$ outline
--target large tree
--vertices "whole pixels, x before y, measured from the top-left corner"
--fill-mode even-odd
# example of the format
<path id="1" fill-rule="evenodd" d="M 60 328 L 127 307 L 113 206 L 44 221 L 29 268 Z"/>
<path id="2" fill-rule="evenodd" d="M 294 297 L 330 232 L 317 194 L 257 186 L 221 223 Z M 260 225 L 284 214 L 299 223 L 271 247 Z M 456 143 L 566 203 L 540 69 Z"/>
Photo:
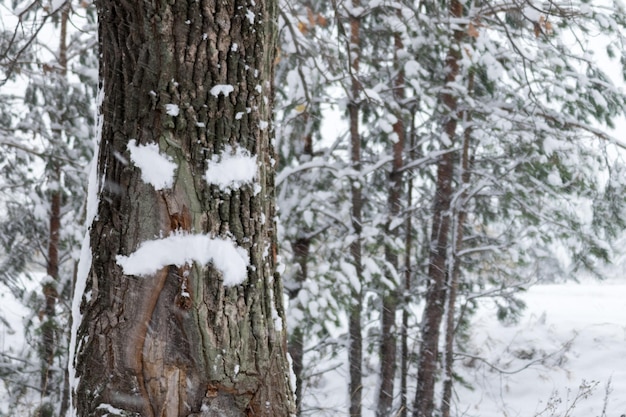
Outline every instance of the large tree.
<path id="1" fill-rule="evenodd" d="M 172 2 L 103 0 L 98 3 L 100 51 L 100 78 L 102 86 L 101 135 L 96 170 L 92 176 L 90 209 L 93 219 L 76 286 L 72 348 L 74 352 L 73 405 L 78 416 L 289 416 L 293 408 L 283 325 L 284 313 L 281 282 L 277 270 L 271 109 L 272 105 L 276 5 L 274 0 L 189 0 Z"/>

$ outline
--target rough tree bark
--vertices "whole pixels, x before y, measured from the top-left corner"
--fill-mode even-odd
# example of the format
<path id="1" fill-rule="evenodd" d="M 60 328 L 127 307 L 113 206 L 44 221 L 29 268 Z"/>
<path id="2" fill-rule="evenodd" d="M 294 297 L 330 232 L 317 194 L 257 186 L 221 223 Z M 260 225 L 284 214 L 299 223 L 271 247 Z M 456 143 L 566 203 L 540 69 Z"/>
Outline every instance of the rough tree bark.
<path id="1" fill-rule="evenodd" d="M 441 97 L 444 108 L 443 134 L 446 138 L 441 141 L 442 150 L 449 150 L 440 157 L 437 166 L 437 176 L 433 216 L 431 230 L 428 276 L 429 280 L 425 302 L 421 332 L 421 341 L 418 364 L 417 388 L 413 413 L 414 417 L 432 417 L 434 409 L 434 391 L 438 360 L 439 342 L 446 292 L 448 248 L 450 239 L 450 206 L 453 192 L 454 154 L 452 150 L 456 138 L 457 120 L 457 98 L 453 92 L 444 92 Z M 446 84 L 454 83 L 459 72 L 460 49 L 459 44 L 464 32 L 458 29 L 453 31 L 453 38 L 446 57 L 447 73 L 445 79 Z M 456 19 L 463 15 L 463 4 L 457 0 L 450 0 L 450 15 Z"/>
<path id="2" fill-rule="evenodd" d="M 294 410 L 286 352 L 282 287 L 276 268 L 276 238 L 274 196 L 274 155 L 271 143 L 271 118 L 276 2 L 272 0 L 217 0 L 142 1 L 100 0 L 98 5 L 101 57 L 100 74 L 103 87 L 102 133 L 98 159 L 99 197 L 97 215 L 89 232 L 92 258 L 81 306 L 82 320 L 78 329 L 74 366 L 78 380 L 73 389 L 73 405 L 78 416 L 227 416 L 290 416 Z M 145 241 L 174 234 L 199 234 L 231 240 L 249 256 L 246 280 L 240 285 L 224 286 L 222 273 L 211 265 L 168 266 L 149 276 L 125 275 L 115 257 L 132 253 Z M 205 181 L 206 162 L 233 148 L 242 148 L 257 158 L 256 180 L 226 191 Z M 139 145 L 154 144 L 177 165 L 173 187 L 160 190 L 143 181 L 140 169 L 131 161 L 127 145 L 132 138 Z"/>

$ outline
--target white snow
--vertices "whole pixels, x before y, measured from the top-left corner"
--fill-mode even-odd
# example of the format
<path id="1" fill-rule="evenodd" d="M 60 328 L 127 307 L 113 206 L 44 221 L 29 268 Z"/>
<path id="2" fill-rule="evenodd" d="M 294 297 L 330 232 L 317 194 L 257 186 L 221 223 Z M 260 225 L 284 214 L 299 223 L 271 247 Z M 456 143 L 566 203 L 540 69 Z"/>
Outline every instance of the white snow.
<path id="1" fill-rule="evenodd" d="M 570 417 L 601 416 L 604 403 L 606 385 L 610 384 L 606 416 L 618 416 L 626 412 L 626 357 L 624 349 L 626 334 L 626 283 L 615 281 L 604 283 L 590 281 L 580 284 L 573 283 L 535 286 L 522 296 L 528 307 L 518 325 L 506 325 L 496 321 L 492 303 L 484 302 L 474 322 L 473 336 L 468 346 L 469 353 L 482 356 L 486 362 L 476 362 L 471 366 L 457 366 L 457 370 L 475 386 L 474 392 L 457 385 L 459 409 L 467 410 L 467 416 L 498 417 L 505 415 L 516 416 L 534 416 L 546 407 L 551 397 L 561 399 L 556 415 L 564 415 L 565 407 L 571 404 L 581 385 L 585 382 L 596 386 L 592 393 L 571 411 Z M 510 373 L 500 373 L 490 365 Z M 470 364 L 467 358 L 461 362 Z"/>
<path id="2" fill-rule="evenodd" d="M 406 77 L 412 78 L 413 77 L 417 77 L 420 75 L 420 71 L 421 67 L 419 63 L 417 61 L 413 60 L 408 60 L 405 64 L 404 68 Z"/>
<path id="3" fill-rule="evenodd" d="M 173 116 L 175 117 L 179 115 L 180 109 L 178 105 L 176 104 L 166 104 L 165 106 L 166 112 L 168 115 Z"/>
<path id="4" fill-rule="evenodd" d="M 246 12 L 246 16 L 248 20 L 251 25 L 254 24 L 255 18 L 254 12 L 250 10 L 247 10 Z"/>
<path id="5" fill-rule="evenodd" d="M 25 325 L 33 314 L 31 308 L 24 306 L 24 300 L 15 297 L 9 288 L 0 282 L 0 352 L 2 355 L 2 366 L 11 369 L 11 356 L 18 356 L 23 352 L 33 351 L 33 346 L 26 337 L 27 332 Z M 18 401 L 15 394 L 11 388 L 11 384 L 5 385 L 4 383 L 0 385 L 0 412 L 3 415 L 11 415 L 9 405 L 15 405 Z M 19 402 L 37 401 L 41 400 L 38 392 L 34 394 L 27 394 L 23 398 L 19 398 Z M 35 288 L 29 291 L 39 291 Z M 23 415 L 28 415 L 25 409 Z M 37 279 L 30 283 L 32 286 Z M 24 284 L 29 283 L 25 279 Z"/>
<path id="6" fill-rule="evenodd" d="M 473 317 L 470 339 L 463 342 L 463 350 L 456 351 L 455 373 L 470 384 L 471 389 L 455 382 L 451 415 L 469 417 L 618 417 L 626 413 L 626 349 L 626 282 L 623 278 L 603 281 L 585 280 L 580 284 L 572 282 L 563 284 L 537 285 L 519 297 L 528 305 L 518 324 L 505 324 L 497 321 L 494 302 L 487 299 L 480 301 L 477 315 Z M 305 360 L 308 374 L 320 375 L 304 386 L 303 409 L 315 410 L 315 416 L 346 416 L 349 402 L 347 388 L 348 374 L 346 349 L 334 358 L 321 351 L 315 351 L 313 342 Z M 363 381 L 364 417 L 375 417 L 377 377 L 368 371 Z M 580 398 L 574 408 L 566 412 L 582 387 L 589 386 L 587 398 Z M 409 405 L 413 403 L 415 370 L 411 369 L 409 385 Z M 368 357 L 367 367 L 375 371 L 378 365 L 374 357 Z M 299 300 L 310 307 L 313 302 L 300 291 Z M 332 333 L 330 337 L 342 337 L 347 329 L 343 328 Z M 319 290 L 311 286 L 311 292 L 316 299 L 321 299 Z M 421 308 L 411 308 L 412 314 L 418 315 Z M 436 392 L 441 393 L 441 384 L 437 383 Z"/>
<path id="7" fill-rule="evenodd" d="M 98 169 L 97 165 L 99 157 L 99 144 L 101 139 L 103 122 L 103 118 L 100 113 L 97 118 L 96 133 L 94 140 L 94 154 L 91 163 L 89 173 L 85 223 L 87 227 L 84 238 L 82 242 L 80 258 L 77 267 L 71 313 L 72 319 L 68 357 L 68 376 L 71 397 L 78 385 L 78 380 L 75 373 L 74 364 L 78 341 L 77 337 L 82 318 L 80 307 L 85 291 L 87 278 L 92 262 L 92 252 L 90 246 L 90 234 L 89 230 L 93 222 L 97 215 L 97 211 L 99 200 L 100 185 L 98 179 Z M 99 108 L 104 98 L 104 89 L 101 88 L 98 95 L 98 104 L 97 108 Z M 73 417 L 77 414 L 75 408 L 71 406 L 67 413 L 69 417 Z M 71 405 L 75 402 L 70 401 Z"/>
<path id="8" fill-rule="evenodd" d="M 132 161 L 141 171 L 142 180 L 147 183 L 151 184 L 156 190 L 171 188 L 174 183 L 174 176 L 177 164 L 173 162 L 169 156 L 163 155 L 159 152 L 159 148 L 157 144 L 153 143 L 145 145 L 136 145 L 136 140 L 132 139 L 128 142 L 128 148 L 130 152 L 130 156 Z"/>
<path id="9" fill-rule="evenodd" d="M 230 93 L 234 91 L 234 87 L 231 85 L 225 84 L 220 84 L 213 86 L 210 91 L 210 95 L 211 93 L 214 97 L 218 97 L 221 94 L 225 95 L 223 96 L 228 96 Z"/>
<path id="10" fill-rule="evenodd" d="M 593 89 L 592 88 L 591 93 L 593 97 L 593 101 L 599 106 L 605 108 L 607 108 L 608 105 L 605 99 L 602 94 L 600 94 L 597 90 Z"/>
<path id="11" fill-rule="evenodd" d="M 189 234 L 177 233 L 165 238 L 142 242 L 138 249 L 128 256 L 118 255 L 115 260 L 123 269 L 126 275 L 148 276 L 153 274 L 165 266 L 172 265 L 182 266 L 194 262 L 204 265 L 210 263 L 223 274 L 224 285 L 231 286 L 240 284 L 247 278 L 247 267 L 249 263 L 249 257 L 246 251 L 236 245 L 233 241 L 222 238 L 217 238 L 202 234 Z"/>
<path id="12" fill-rule="evenodd" d="M 101 409 L 113 414 L 118 415 L 123 415 L 124 411 L 124 410 L 119 409 L 109 404 L 100 404 L 97 408 L 97 409 Z"/>
<path id="13" fill-rule="evenodd" d="M 208 167 L 205 173 L 205 180 L 210 184 L 216 185 L 221 189 L 225 191 L 238 188 L 245 184 L 250 183 L 257 177 L 258 168 L 256 156 L 251 156 L 247 150 L 238 147 L 234 149 L 231 147 L 227 147 L 224 152 L 218 155 L 214 155 L 208 163 Z"/>
<path id="14" fill-rule="evenodd" d="M 293 370 L 293 360 L 290 354 L 288 352 L 287 354 L 287 358 L 289 366 L 289 381 L 291 390 L 294 396 L 294 399 L 296 399 L 296 392 L 297 378 Z"/>
<path id="15" fill-rule="evenodd" d="M 523 12 L 524 16 L 531 21 L 538 21 L 541 16 L 541 12 L 539 11 L 540 9 L 536 6 L 532 5 L 532 3 L 529 3 L 528 5 L 524 7 Z"/>

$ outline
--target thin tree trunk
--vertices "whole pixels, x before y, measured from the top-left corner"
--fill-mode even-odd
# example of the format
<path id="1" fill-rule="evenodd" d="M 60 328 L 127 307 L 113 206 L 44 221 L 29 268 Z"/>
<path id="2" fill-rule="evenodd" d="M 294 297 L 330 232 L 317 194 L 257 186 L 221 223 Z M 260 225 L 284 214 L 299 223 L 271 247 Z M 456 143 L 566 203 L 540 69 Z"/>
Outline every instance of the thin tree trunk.
<path id="1" fill-rule="evenodd" d="M 296 385 L 295 389 L 296 401 L 296 414 L 300 417 L 302 409 L 302 398 L 304 359 L 304 331 L 303 326 L 306 324 L 301 324 L 293 329 L 289 337 L 289 353 L 292 360 L 292 369 L 296 378 Z M 297 298 L 302 287 L 308 276 L 308 264 L 310 249 L 311 238 L 307 236 L 298 237 L 292 244 L 292 248 L 294 255 L 294 260 L 299 269 L 295 277 L 296 285 L 294 289 L 289 293 L 290 300 L 298 304 Z M 303 136 L 302 153 L 306 160 L 310 160 L 313 156 L 313 138 L 311 130 L 310 118 L 310 114 L 307 109 L 302 115 L 306 129 Z M 300 233 L 305 236 L 305 231 L 301 229 Z M 302 78 L 303 83 L 306 81 Z"/>
<path id="2" fill-rule="evenodd" d="M 363 283 L 362 250 L 361 234 L 362 230 L 362 180 L 360 176 L 361 166 L 361 139 L 359 129 L 360 106 L 359 97 L 361 86 L 358 77 L 360 54 L 360 17 L 350 14 L 350 34 L 348 46 L 348 54 L 350 58 L 351 84 L 348 108 L 349 112 L 349 123 L 351 150 L 351 160 L 352 168 L 358 177 L 351 179 L 352 227 L 355 238 L 349 247 L 358 283 Z M 352 302 L 349 314 L 349 337 L 350 341 L 349 354 L 350 382 L 349 386 L 350 404 L 350 417 L 361 417 L 362 397 L 362 327 L 361 320 L 362 288 L 352 288 Z M 357 9 L 360 5 L 359 0 L 352 0 L 352 7 Z"/>
<path id="3" fill-rule="evenodd" d="M 43 284 L 43 294 L 45 298 L 44 319 L 42 326 L 42 353 L 43 353 L 40 385 L 42 398 L 48 396 L 52 388 L 50 384 L 52 375 L 52 370 L 57 342 L 56 309 L 56 305 L 58 297 L 57 284 L 59 277 L 59 245 L 61 224 L 60 221 L 61 195 L 58 189 L 51 193 L 50 200 L 49 238 L 47 254 L 47 265 L 46 272 L 48 277 Z M 59 181 L 59 172 L 57 168 L 54 171 L 53 181 Z"/>
<path id="4" fill-rule="evenodd" d="M 51 179 L 54 188 L 50 194 L 49 238 L 47 252 L 47 263 L 46 272 L 48 277 L 43 286 L 43 294 L 45 299 L 44 320 L 42 327 L 42 350 L 43 356 L 40 384 L 42 398 L 48 396 L 54 387 L 51 386 L 52 370 L 58 343 L 58 327 L 56 323 L 56 306 L 58 298 L 59 265 L 60 261 L 59 250 L 61 227 L 61 201 L 62 197 L 60 187 L 60 168 L 55 161 L 52 168 Z M 63 6 L 61 15 L 59 49 L 59 76 L 64 79 L 67 75 L 67 25 L 69 18 L 69 4 Z M 53 134 L 57 136 L 56 140 L 61 140 L 62 131 L 53 128 Z M 55 116 L 51 114 L 51 119 L 55 121 Z M 65 109 L 56 109 L 63 112 Z"/>
<path id="5" fill-rule="evenodd" d="M 461 192 L 458 198 L 458 202 L 455 229 L 454 245 L 449 276 L 445 336 L 445 344 L 443 390 L 441 404 L 441 411 L 442 417 L 450 417 L 450 411 L 453 381 L 454 341 L 456 331 L 455 320 L 456 303 L 460 273 L 460 260 L 458 256 L 463 244 L 465 222 L 467 218 L 467 190 L 471 177 L 469 151 L 472 133 L 471 118 L 471 113 L 465 111 L 465 120 L 466 126 L 463 137 L 463 144 L 460 164 L 461 168 Z M 468 93 L 473 93 L 474 75 L 470 73 L 468 83 Z"/>
<path id="6" fill-rule="evenodd" d="M 295 409 L 289 381 L 282 287 L 276 268 L 276 235 L 273 161 L 275 156 L 271 146 L 276 2 L 272 0 L 240 1 L 185 0 L 170 2 L 98 1 L 101 79 L 103 85 L 102 134 L 98 157 L 99 199 L 97 216 L 90 229 L 91 266 L 86 278 L 86 292 L 75 296 L 82 301 L 74 367 L 78 381 L 73 398 L 78 416 L 206 417 L 291 416 Z M 145 277 L 125 274 L 118 260 L 137 251 L 142 243 L 174 236 L 193 235 L 230 242 L 242 258 L 250 260 L 243 283 L 224 286 L 228 271 L 217 267 L 235 259 L 208 247 L 206 251 L 216 263 L 168 265 Z M 172 185 L 156 190 L 129 154 L 130 140 L 141 146 L 154 146 L 177 165 Z M 208 166 L 237 149 L 256 158 L 255 179 L 220 187 L 205 176 Z"/>
<path id="7" fill-rule="evenodd" d="M 421 341 L 417 385 L 414 412 L 414 417 L 432 417 L 434 409 L 435 382 L 437 370 L 440 329 L 443 316 L 446 292 L 448 247 L 450 228 L 450 205 L 453 191 L 454 155 L 451 150 L 456 136 L 457 120 L 457 97 L 452 93 L 447 92 L 441 95 L 446 114 L 442 129 L 446 137 L 441 141 L 442 149 L 450 150 L 443 154 L 438 161 L 434 208 L 432 224 L 428 274 L 429 281 L 426 295 L 421 334 Z M 460 57 L 459 42 L 463 35 L 463 31 L 455 30 L 453 41 L 446 58 L 446 65 L 448 72 L 445 80 L 447 84 L 454 82 L 459 72 L 458 61 Z M 455 18 L 463 15 L 463 5 L 457 0 L 452 0 L 450 6 L 450 15 Z"/>
<path id="8" fill-rule="evenodd" d="M 408 398 L 407 394 L 408 390 L 408 373 L 409 359 L 408 336 L 408 332 L 409 312 L 405 302 L 403 307 L 402 316 L 401 343 L 401 364 L 400 409 L 400 413 L 399 417 L 406 417 L 408 414 Z M 405 263 L 404 286 L 404 295 L 405 301 L 411 289 L 411 278 L 412 272 L 410 267 L 412 242 L 412 222 L 410 214 L 405 222 L 407 227 L 405 240 Z M 409 180 L 407 195 L 407 200 L 410 204 L 412 200 L 412 181 Z"/>
<path id="9" fill-rule="evenodd" d="M 292 359 L 292 368 L 296 378 L 296 387 L 295 391 L 296 399 L 296 410 L 298 417 L 301 413 L 302 395 L 302 375 L 304 367 L 304 332 L 301 325 L 294 329 L 289 339 L 289 353 Z M 299 267 L 299 271 L 296 278 L 298 286 L 296 291 L 290 295 L 290 299 L 295 299 L 307 277 L 308 271 L 308 262 L 310 247 L 310 239 L 304 237 L 296 240 L 293 245 L 294 259 Z"/>
<path id="10" fill-rule="evenodd" d="M 393 405 L 396 362 L 397 341 L 395 324 L 398 299 L 397 289 L 383 288 L 380 352 L 381 369 L 380 374 L 380 386 L 377 411 L 377 417 L 386 417 L 391 415 Z M 389 179 L 390 183 L 388 198 L 388 219 L 386 232 L 389 240 L 394 240 L 399 234 L 399 227 L 391 229 L 392 223 L 400 213 L 401 203 L 403 155 L 405 138 L 405 130 L 402 114 L 398 114 L 396 122 L 393 126 L 393 132 L 396 137 L 396 141 L 393 145 L 393 161 Z M 394 37 L 394 59 L 397 73 L 394 83 L 394 91 L 395 105 L 400 113 L 404 98 L 404 72 L 399 62 L 398 51 L 403 49 L 402 39 L 398 33 Z M 398 271 L 399 267 L 397 249 L 388 244 L 385 248 L 385 257 L 390 267 Z"/>
<path id="11" fill-rule="evenodd" d="M 71 392 L 69 368 L 71 358 L 70 357 L 68 348 L 67 362 L 64 371 L 63 387 L 61 397 L 61 402 L 59 408 L 59 416 L 64 417 L 68 416 L 68 411 L 70 408 L 70 396 Z M 78 263 L 76 260 L 74 264 L 72 277 L 70 282 L 68 283 L 70 304 L 72 303 L 71 300 L 75 291 L 76 282 L 78 270 Z M 72 327 L 72 322 L 73 318 L 70 316 L 68 325 L 71 330 Z M 69 334 L 66 343 L 70 344 L 71 334 Z M 80 221 L 84 225 L 84 219 Z"/>
<path id="12" fill-rule="evenodd" d="M 350 416 L 355 417 L 361 417 L 362 391 L 362 327 L 361 322 L 362 292 L 362 288 L 353 288 L 352 293 L 352 304 L 350 308 L 349 323 L 349 331 L 350 345 L 349 352 L 350 384 L 349 388 L 350 398 Z M 362 253 L 361 240 L 362 220 L 361 213 L 362 201 L 360 185 L 354 184 L 356 182 L 360 183 L 360 179 L 354 181 L 351 186 L 352 202 L 352 224 L 354 233 L 358 237 L 350 244 L 350 252 L 355 269 L 358 282 L 362 283 L 363 270 L 362 265 Z M 352 165 L 356 172 L 360 172 L 360 160 Z M 358 143 L 359 139 L 353 137 L 353 158 L 354 156 L 355 141 Z M 354 132 L 354 124 L 351 122 L 351 132 Z M 351 120 L 353 113 L 359 112 L 351 110 Z"/>
<path id="13" fill-rule="evenodd" d="M 399 417 L 407 417 L 408 413 L 408 375 L 409 359 L 408 332 L 409 312 L 407 306 L 411 289 L 412 269 L 411 253 L 413 245 L 413 232 L 412 215 L 406 216 L 405 244 L 404 261 L 405 266 L 404 277 L 404 288 L 402 318 L 401 341 L 401 355 L 400 396 L 400 413 Z M 411 129 L 409 149 L 410 149 L 410 161 L 415 160 L 415 144 L 414 123 L 413 116 L 411 122 Z M 412 175 L 410 175 L 407 184 L 407 207 L 412 207 L 413 193 L 413 186 Z"/>

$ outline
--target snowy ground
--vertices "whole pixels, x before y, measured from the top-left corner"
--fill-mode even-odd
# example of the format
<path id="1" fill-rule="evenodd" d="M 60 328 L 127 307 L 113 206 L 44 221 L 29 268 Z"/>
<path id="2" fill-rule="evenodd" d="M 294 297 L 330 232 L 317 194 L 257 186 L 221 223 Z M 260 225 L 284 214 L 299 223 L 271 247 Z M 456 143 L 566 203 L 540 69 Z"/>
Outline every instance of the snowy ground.
<path id="1" fill-rule="evenodd" d="M 585 417 L 619 417 L 626 412 L 626 279 L 605 281 L 587 280 L 581 283 L 573 283 L 535 286 L 521 297 L 528 305 L 517 325 L 505 325 L 497 321 L 494 306 L 486 300 L 474 318 L 473 336 L 465 349 L 468 355 L 457 362 L 456 369 L 474 389 L 456 384 L 454 415 L 472 417 L 532 417 L 536 416 Z M 340 366 L 314 382 L 314 386 L 306 387 L 305 406 L 310 416 L 331 416 L 346 415 L 347 374 L 345 355 L 337 361 L 321 361 L 316 370 Z M 367 380 L 364 385 L 365 416 L 373 416 L 372 407 L 376 394 L 376 382 Z"/>
<path id="2" fill-rule="evenodd" d="M 27 345 L 25 338 L 24 326 L 33 313 L 28 310 L 20 300 L 16 298 L 5 285 L 0 285 L 0 372 L 3 374 L 14 366 L 25 363 L 21 361 L 32 348 Z M 10 393 L 7 389 L 6 383 L 0 382 L 0 414 L 7 415 L 9 406 L 16 404 L 15 393 Z M 24 396 L 19 398 L 21 404 L 30 402 L 31 399 Z M 25 411 L 23 415 L 27 415 Z"/>
<path id="3" fill-rule="evenodd" d="M 626 412 L 626 278 L 604 281 L 586 280 L 579 284 L 573 283 L 535 286 L 522 296 L 528 307 L 516 325 L 504 325 L 496 320 L 493 306 L 486 301 L 474 319 L 473 335 L 466 349 L 468 355 L 457 362 L 457 370 L 474 388 L 470 389 L 457 384 L 454 415 L 472 417 L 566 417 L 619 417 Z M 345 357 L 319 362 L 317 371 L 335 369 L 314 379 L 314 386 L 306 386 L 305 407 L 309 409 L 308 416 L 346 416 L 347 370 Z M 21 326 L 27 311 L 4 289 L 0 293 L 0 315 L 7 323 L 0 322 L 0 347 L 5 354 L 17 353 L 24 348 Z M 371 407 L 376 395 L 376 381 L 367 378 L 364 382 L 365 417 L 374 416 Z M 12 401 L 4 390 L 0 389 L 0 409 L 5 409 L 7 401 Z M 581 390 L 581 385 L 586 386 L 582 391 L 591 392 L 571 407 Z M 364 365 L 365 372 L 378 368 L 374 362 Z"/>
<path id="4" fill-rule="evenodd" d="M 494 312 L 485 306 L 476 318 L 472 345 L 468 350 L 487 359 L 487 363 L 467 358 L 464 362 L 463 372 L 475 386 L 474 391 L 458 387 L 458 415 L 490 417 L 536 416 L 577 416 L 584 417 L 619 416 L 626 413 L 626 282 L 613 280 L 607 282 L 587 281 L 580 284 L 573 283 L 535 286 L 522 297 L 527 302 L 527 310 L 518 325 L 506 326 L 497 322 Z M 567 413 L 577 395 L 581 392 L 581 385 L 594 386 L 589 395 L 582 399 Z"/>

